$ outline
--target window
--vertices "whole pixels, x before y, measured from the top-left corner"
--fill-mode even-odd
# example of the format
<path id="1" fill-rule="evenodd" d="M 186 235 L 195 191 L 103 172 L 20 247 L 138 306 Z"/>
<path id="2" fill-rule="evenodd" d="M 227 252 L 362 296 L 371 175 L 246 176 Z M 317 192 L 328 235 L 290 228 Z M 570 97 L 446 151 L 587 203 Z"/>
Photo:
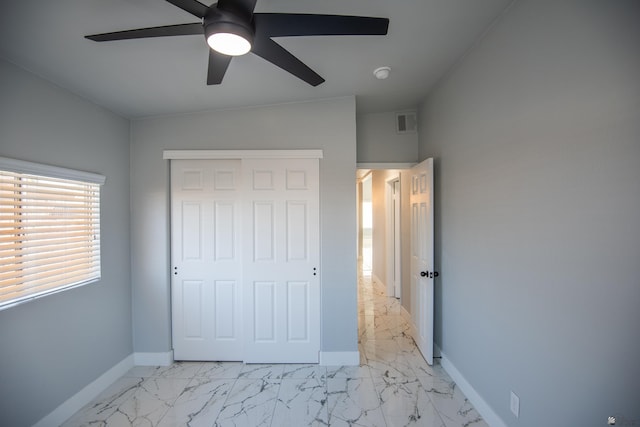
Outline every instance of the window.
<path id="1" fill-rule="evenodd" d="M 106 179 L 100 175 L 20 161 L 0 157 L 0 310 L 34 298 L 100 280 L 100 186 Z"/>

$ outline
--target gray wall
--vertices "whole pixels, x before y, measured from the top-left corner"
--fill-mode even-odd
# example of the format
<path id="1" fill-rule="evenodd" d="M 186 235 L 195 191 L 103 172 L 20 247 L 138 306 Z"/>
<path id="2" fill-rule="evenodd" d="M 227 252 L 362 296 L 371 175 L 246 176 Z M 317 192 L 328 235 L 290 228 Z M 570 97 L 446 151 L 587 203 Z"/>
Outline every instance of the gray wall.
<path id="1" fill-rule="evenodd" d="M 96 283 L 42 298 L 0 311 L 0 425 L 16 427 L 32 425 L 102 374 L 132 353 L 132 336 L 129 237 L 129 122 L 48 83 L 0 59 L 0 156 L 99 173 L 106 176 L 106 182 L 101 191 L 101 235 L 102 279 Z"/>
<path id="2" fill-rule="evenodd" d="M 406 162 L 413 163 L 417 162 L 418 156 L 418 133 L 400 134 L 396 133 L 395 127 L 396 113 L 392 112 L 378 113 L 362 114 L 357 116 L 357 162 L 361 163 L 374 162 Z"/>
<path id="3" fill-rule="evenodd" d="M 181 116 L 144 119 L 132 122 L 131 156 L 133 297 L 134 301 L 134 346 L 136 352 L 162 352 L 170 350 L 170 288 L 169 271 L 168 162 L 162 159 L 163 149 L 324 149 L 324 158 L 320 161 L 322 328 L 321 351 L 357 351 L 356 250 L 356 212 L 355 173 L 356 149 L 355 98 L 349 97 L 316 102 L 287 104 L 225 111 L 198 113 Z"/>
<path id="4" fill-rule="evenodd" d="M 420 158 L 436 157 L 436 251 L 441 277 L 437 290 L 437 342 L 453 364 L 500 417 L 510 426 L 604 426 L 611 414 L 640 424 L 640 273 L 640 53 L 640 3 L 634 0 L 588 1 L 520 0 L 422 105 L 420 116 Z M 520 395 L 520 419 L 509 412 L 509 390 Z"/>
<path id="5" fill-rule="evenodd" d="M 387 170 L 375 170 L 371 172 L 372 195 L 372 274 L 384 284 L 386 291 L 387 281 L 387 252 L 386 229 L 387 224 L 386 205 L 386 179 L 389 179 L 395 171 Z"/>

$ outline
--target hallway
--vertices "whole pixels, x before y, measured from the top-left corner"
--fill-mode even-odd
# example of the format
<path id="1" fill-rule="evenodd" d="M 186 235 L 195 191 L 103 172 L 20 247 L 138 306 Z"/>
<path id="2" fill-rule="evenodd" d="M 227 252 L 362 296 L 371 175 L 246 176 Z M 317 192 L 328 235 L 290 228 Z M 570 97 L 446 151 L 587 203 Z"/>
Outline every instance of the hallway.
<path id="1" fill-rule="evenodd" d="M 236 426 L 240 427 L 273 426 L 367 426 L 484 427 L 488 426 L 437 363 L 433 368 L 427 365 L 408 334 L 409 326 L 402 318 L 399 300 L 385 297 L 383 289 L 373 284 L 369 276 L 363 276 L 359 284 L 359 341 L 361 366 L 275 365 L 246 365 L 241 363 L 179 362 L 167 367 L 135 367 L 64 424 L 68 427 L 95 425 L 110 426 Z"/>

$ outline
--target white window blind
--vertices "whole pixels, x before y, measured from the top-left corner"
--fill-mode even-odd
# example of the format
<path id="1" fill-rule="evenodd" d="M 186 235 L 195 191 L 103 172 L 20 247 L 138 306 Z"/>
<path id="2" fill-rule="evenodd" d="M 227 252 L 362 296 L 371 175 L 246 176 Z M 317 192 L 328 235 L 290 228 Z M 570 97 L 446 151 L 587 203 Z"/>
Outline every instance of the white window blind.
<path id="1" fill-rule="evenodd" d="M 0 158 L 0 310 L 30 299 L 91 282 L 100 279 L 100 185 L 105 179 L 98 175 Z"/>

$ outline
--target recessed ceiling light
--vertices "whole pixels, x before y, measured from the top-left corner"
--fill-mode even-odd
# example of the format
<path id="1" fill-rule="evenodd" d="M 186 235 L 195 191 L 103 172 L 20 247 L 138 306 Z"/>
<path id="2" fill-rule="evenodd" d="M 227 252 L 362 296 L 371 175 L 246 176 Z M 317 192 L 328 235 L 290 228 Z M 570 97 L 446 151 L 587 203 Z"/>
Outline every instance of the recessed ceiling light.
<path id="1" fill-rule="evenodd" d="M 383 66 L 383 67 L 376 68 L 373 72 L 373 73 L 376 78 L 380 80 L 387 79 L 389 76 L 391 68 L 387 66 Z"/>

